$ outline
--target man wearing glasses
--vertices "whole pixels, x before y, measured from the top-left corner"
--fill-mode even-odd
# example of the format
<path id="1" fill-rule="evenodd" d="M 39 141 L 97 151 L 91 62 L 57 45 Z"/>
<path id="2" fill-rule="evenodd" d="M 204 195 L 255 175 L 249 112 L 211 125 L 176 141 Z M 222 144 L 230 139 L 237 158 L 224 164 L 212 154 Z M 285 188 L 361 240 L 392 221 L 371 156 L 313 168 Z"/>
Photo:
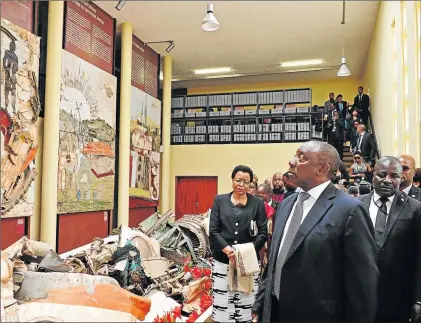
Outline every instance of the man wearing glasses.
<path id="1" fill-rule="evenodd" d="M 403 171 L 401 184 L 400 185 L 400 190 L 409 196 L 421 202 L 421 190 L 413 185 L 413 180 L 415 172 L 415 161 L 413 157 L 409 155 L 402 155 L 398 158 L 401 163 Z"/>

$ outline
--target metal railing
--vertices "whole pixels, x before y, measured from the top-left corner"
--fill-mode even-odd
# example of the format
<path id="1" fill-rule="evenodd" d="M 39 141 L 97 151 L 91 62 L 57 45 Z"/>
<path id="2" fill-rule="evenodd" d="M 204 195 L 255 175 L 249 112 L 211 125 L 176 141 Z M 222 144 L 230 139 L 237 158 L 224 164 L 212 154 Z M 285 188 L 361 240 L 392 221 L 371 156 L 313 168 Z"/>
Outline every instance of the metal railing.
<path id="1" fill-rule="evenodd" d="M 248 111 L 229 111 L 226 115 L 221 112 L 217 115 L 205 112 L 199 113 L 194 113 L 177 118 L 173 116 L 171 130 L 171 144 L 176 145 L 207 144 L 247 144 L 297 142 L 304 142 L 310 140 L 325 140 L 324 132 L 327 122 L 327 112 L 279 113 L 267 110 L 262 113 L 262 110 L 258 111 L 250 110 Z"/>

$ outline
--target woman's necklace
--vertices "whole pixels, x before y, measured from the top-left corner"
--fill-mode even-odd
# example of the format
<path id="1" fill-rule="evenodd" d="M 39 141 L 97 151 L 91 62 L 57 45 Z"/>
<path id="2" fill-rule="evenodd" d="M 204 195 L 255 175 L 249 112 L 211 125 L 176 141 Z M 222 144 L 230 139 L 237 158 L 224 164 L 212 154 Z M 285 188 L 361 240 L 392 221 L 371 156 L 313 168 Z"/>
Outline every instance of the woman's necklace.
<path id="1" fill-rule="evenodd" d="M 247 197 L 243 200 L 245 201 L 236 200 L 234 196 L 235 195 L 231 195 L 231 201 L 234 206 L 245 206 L 247 202 Z"/>
<path id="2" fill-rule="evenodd" d="M 358 174 L 363 168 L 363 164 L 359 165 L 358 163 L 355 163 L 356 167 L 355 165 L 356 171 Z"/>

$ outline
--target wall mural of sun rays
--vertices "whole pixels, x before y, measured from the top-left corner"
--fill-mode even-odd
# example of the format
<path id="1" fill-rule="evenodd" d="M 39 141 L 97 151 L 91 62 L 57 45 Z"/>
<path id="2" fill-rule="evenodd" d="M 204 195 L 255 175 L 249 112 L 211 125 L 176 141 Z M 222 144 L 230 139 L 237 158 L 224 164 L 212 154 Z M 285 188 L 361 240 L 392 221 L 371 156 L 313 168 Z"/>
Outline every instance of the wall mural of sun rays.
<path id="1" fill-rule="evenodd" d="M 63 50 L 62 63 L 61 98 L 58 179 L 58 213 L 69 213 L 108 210 L 113 209 L 114 193 L 116 116 L 116 90 L 117 82 L 115 77 L 73 55 Z"/>

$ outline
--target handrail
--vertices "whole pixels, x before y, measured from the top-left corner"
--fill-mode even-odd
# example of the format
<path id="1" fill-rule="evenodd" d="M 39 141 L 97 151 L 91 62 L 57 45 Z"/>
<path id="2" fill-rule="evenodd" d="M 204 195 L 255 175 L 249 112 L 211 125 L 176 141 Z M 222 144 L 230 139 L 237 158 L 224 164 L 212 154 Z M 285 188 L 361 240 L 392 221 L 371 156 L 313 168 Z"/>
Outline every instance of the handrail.
<path id="1" fill-rule="evenodd" d="M 380 153 L 379 148 L 377 142 L 377 137 L 376 137 L 374 125 L 373 120 L 371 115 L 371 111 L 369 109 L 368 114 L 368 122 L 366 122 L 370 124 L 370 127 L 369 127 L 375 139 L 376 147 L 376 156 L 378 160 L 380 157 Z"/>

